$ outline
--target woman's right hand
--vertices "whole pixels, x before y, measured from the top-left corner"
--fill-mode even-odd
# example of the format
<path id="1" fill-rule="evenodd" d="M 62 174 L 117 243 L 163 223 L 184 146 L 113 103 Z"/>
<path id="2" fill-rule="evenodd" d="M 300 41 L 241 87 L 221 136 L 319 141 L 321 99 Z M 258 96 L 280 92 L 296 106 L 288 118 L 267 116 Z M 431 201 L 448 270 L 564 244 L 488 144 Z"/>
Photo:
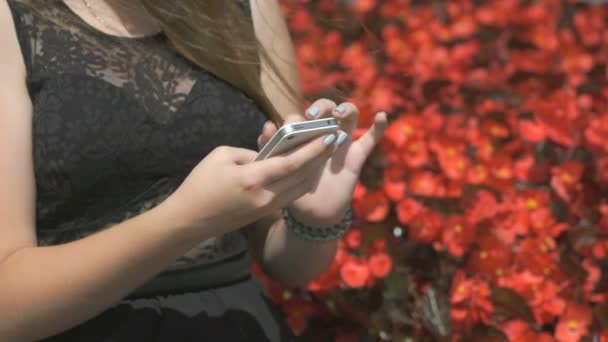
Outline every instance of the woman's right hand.
<path id="1" fill-rule="evenodd" d="M 335 150 L 337 146 L 332 141 L 329 146 L 324 143 L 327 134 L 285 153 L 264 160 L 252 162 L 257 155 L 256 151 L 240 148 L 224 146 L 217 147 L 196 166 L 177 189 L 166 201 L 171 202 L 172 215 L 194 233 L 202 228 L 211 230 L 214 235 L 228 232 L 252 223 L 276 210 L 281 208 L 313 189 L 318 179 L 315 175 Z"/>

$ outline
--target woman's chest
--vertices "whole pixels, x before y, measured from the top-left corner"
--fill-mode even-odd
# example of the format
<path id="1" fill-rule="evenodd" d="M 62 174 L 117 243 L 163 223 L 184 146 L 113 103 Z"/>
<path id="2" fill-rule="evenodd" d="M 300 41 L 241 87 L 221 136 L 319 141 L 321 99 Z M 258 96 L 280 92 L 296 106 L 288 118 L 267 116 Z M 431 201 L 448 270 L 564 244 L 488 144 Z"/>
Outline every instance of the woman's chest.
<path id="1" fill-rule="evenodd" d="M 116 191 L 120 190 L 120 180 L 128 181 L 135 178 L 154 178 L 160 176 L 182 175 L 188 172 L 215 147 L 225 145 L 256 149 L 256 140 L 266 119 L 256 104 L 237 89 L 207 73 L 197 71 L 187 78 L 173 84 L 171 79 L 159 79 L 140 70 L 137 83 L 127 83 L 121 84 L 83 72 L 52 73 L 33 82 L 31 87 L 36 90 L 33 99 L 33 154 L 39 192 L 86 192 L 87 188 L 101 183 L 116 184 Z"/>

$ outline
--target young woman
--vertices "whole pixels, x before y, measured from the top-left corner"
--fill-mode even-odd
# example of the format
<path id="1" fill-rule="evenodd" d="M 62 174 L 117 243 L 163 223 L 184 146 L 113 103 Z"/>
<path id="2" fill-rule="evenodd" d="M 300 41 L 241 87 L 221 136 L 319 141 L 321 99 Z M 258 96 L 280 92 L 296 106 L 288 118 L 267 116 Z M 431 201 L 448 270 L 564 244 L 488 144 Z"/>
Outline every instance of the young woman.
<path id="1" fill-rule="evenodd" d="M 386 114 L 378 113 L 371 128 L 357 141 L 350 138 L 357 125 L 358 108 L 349 103 L 337 105 L 326 99 L 317 100 L 305 113 L 300 106 L 294 51 L 276 0 L 174 0 L 0 0 L 0 74 L 0 248 L 0 341 L 289 341 L 295 339 L 263 287 L 251 277 L 250 264 L 253 255 L 270 276 L 289 285 L 302 285 L 324 271 L 335 255 L 337 238 L 348 228 L 351 196 L 362 166 L 386 127 Z M 335 115 L 341 128 L 337 135 L 324 136 L 280 156 L 252 163 L 257 151 L 283 123 L 316 118 Z"/>

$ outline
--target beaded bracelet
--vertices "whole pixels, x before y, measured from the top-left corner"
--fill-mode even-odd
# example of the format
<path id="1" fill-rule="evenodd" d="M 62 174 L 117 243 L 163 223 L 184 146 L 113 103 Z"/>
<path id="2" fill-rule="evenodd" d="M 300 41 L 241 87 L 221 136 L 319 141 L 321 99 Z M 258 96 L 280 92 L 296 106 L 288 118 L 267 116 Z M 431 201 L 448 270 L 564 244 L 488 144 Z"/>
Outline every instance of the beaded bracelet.
<path id="1" fill-rule="evenodd" d="M 348 229 L 352 222 L 352 207 L 349 205 L 341 222 L 332 226 L 326 227 L 314 227 L 306 225 L 298 221 L 292 216 L 287 208 L 283 208 L 283 216 L 289 229 L 299 237 L 303 239 L 314 241 L 329 241 L 339 239 Z"/>

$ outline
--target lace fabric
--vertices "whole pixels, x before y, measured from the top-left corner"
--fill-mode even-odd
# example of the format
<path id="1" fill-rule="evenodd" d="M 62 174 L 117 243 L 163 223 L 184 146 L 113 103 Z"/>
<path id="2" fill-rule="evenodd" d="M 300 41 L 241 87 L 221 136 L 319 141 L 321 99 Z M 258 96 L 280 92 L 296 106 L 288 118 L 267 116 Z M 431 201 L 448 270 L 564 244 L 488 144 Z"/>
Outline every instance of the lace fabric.
<path id="1" fill-rule="evenodd" d="M 163 34 L 137 39 L 115 37 L 93 29 L 60 0 L 9 0 L 27 68 L 27 83 L 33 106 L 33 124 L 32 129 L 34 168 L 36 179 L 36 226 L 39 245 L 52 245 L 76 240 L 123 221 L 155 206 L 173 191 L 198 162 L 215 147 L 225 145 L 256 149 L 256 140 L 266 117 L 256 103 L 235 87 L 195 66 L 170 48 Z M 177 261 L 170 269 L 184 268 L 189 265 L 214 262 L 241 253 L 247 248 L 245 236 L 238 231 L 202 243 Z"/>

